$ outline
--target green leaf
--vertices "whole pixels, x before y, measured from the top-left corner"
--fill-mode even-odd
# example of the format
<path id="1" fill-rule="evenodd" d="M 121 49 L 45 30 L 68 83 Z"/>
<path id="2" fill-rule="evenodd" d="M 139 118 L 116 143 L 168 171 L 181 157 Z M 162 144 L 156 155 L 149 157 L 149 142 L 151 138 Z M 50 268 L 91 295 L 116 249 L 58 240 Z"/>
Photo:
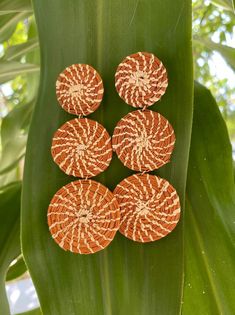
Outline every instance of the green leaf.
<path id="1" fill-rule="evenodd" d="M 0 23 L 0 43 L 1 43 L 7 40 L 13 33 L 16 27 L 17 23 L 21 20 L 25 19 L 30 14 L 26 12 L 21 12 L 19 13 L 9 13 L 3 16 L 1 16 Z"/>
<path id="2" fill-rule="evenodd" d="M 27 270 L 27 268 L 24 261 L 22 257 L 19 257 L 16 262 L 11 266 L 9 268 L 7 272 L 6 281 L 10 281 L 15 279 L 23 275 Z"/>
<path id="3" fill-rule="evenodd" d="M 32 10 L 31 1 L 29 0 L 2 0 L 0 4 L 0 15 L 5 14 L 19 12 L 30 12 L 31 14 Z"/>
<path id="4" fill-rule="evenodd" d="M 1 300 L 0 309 L 0 313 L 6 315 L 10 314 L 7 297 L 5 290 L 5 279 L 6 273 L 10 264 L 20 253 L 20 207 L 21 187 L 21 183 L 17 182 L 0 188 L 0 218 L 1 216 L 0 225 L 0 302 Z"/>
<path id="5" fill-rule="evenodd" d="M 19 162 L 22 158 L 24 156 L 27 137 L 25 130 L 29 124 L 33 107 L 33 102 L 29 102 L 31 103 L 20 104 L 15 107 L 7 116 L 3 118 L 1 128 L 1 137 L 2 153 L 0 161 L 0 175 L 8 172 L 17 166 Z"/>
<path id="6" fill-rule="evenodd" d="M 31 73 L 35 73 L 39 71 L 39 66 L 37 65 L 25 63 L 21 63 L 16 61 L 4 61 L 0 62 L 0 84 L 1 84 L 10 80 L 14 78 L 15 76 L 23 74 Z"/>
<path id="7" fill-rule="evenodd" d="M 214 50 L 220 53 L 221 55 L 232 69 L 235 71 L 235 48 L 234 48 L 214 42 L 208 39 L 195 37 L 195 40 L 203 44 L 208 48 L 212 50 Z"/>
<path id="8" fill-rule="evenodd" d="M 28 90 L 27 101 L 29 102 L 36 99 L 37 91 L 38 93 L 39 81 L 39 74 L 38 72 L 36 73 L 31 73 L 27 74 L 26 78 L 27 82 L 27 92 Z M 39 49 L 37 49 L 32 51 L 26 55 L 26 62 L 33 64 L 39 65 L 40 63 L 40 56 Z M 34 17 L 30 20 L 29 26 L 28 37 L 29 40 L 33 40 L 37 35 L 36 23 Z"/>
<path id="9" fill-rule="evenodd" d="M 38 40 L 37 38 L 33 38 L 24 43 L 12 46 L 9 47 L 6 51 L 4 55 L 3 59 L 8 61 L 15 60 L 20 61 L 21 58 L 27 54 L 39 48 Z"/>
<path id="10" fill-rule="evenodd" d="M 234 0 L 211 0 L 212 3 L 224 9 L 234 11 Z"/>
<path id="11" fill-rule="evenodd" d="M 55 131 L 64 122 L 72 118 L 61 109 L 56 99 L 55 82 L 58 75 L 65 67 L 74 63 L 88 63 L 95 67 L 100 73 L 104 81 L 105 95 L 103 103 L 92 117 L 103 124 L 111 134 L 118 120 L 132 109 L 117 96 L 114 84 L 114 76 L 117 65 L 125 56 L 138 51 L 149 51 L 155 53 L 165 64 L 169 74 L 169 86 L 166 94 L 160 102 L 152 107 L 167 117 L 174 127 L 177 137 L 176 147 L 171 163 L 163 168 L 158 173 L 169 180 L 177 189 L 183 206 L 190 138 L 192 111 L 192 62 L 191 39 L 191 0 L 146 0 L 92 1 L 72 0 L 67 3 L 63 0 L 39 1 L 34 0 L 34 7 L 39 34 L 41 51 L 41 81 L 39 96 L 31 125 L 27 147 L 22 204 L 22 240 L 23 254 L 36 288 L 43 313 L 60 315 L 75 314 L 97 315 L 102 314 L 133 314 L 137 315 L 156 314 L 172 315 L 180 313 L 183 281 L 183 246 L 182 221 L 171 235 L 157 242 L 146 244 L 138 244 L 125 238 L 118 233 L 110 246 L 106 249 L 93 255 L 76 255 L 62 250 L 51 238 L 47 224 L 47 208 L 52 197 L 59 188 L 74 179 L 63 174 L 53 162 L 50 153 L 51 140 Z M 109 169 L 96 179 L 112 189 L 122 179 L 131 173 L 114 157 Z"/>
<path id="12" fill-rule="evenodd" d="M 216 103 L 210 92 L 200 84 L 195 85 L 195 99 L 194 116 L 187 185 L 187 198 L 185 216 L 185 249 L 186 263 L 183 314 L 187 315 L 210 314 L 235 314 L 235 303 L 234 299 L 235 291 L 234 281 L 235 277 L 235 268 L 234 264 L 235 258 L 234 234 L 235 226 L 235 192 L 231 146 L 226 126 Z"/>

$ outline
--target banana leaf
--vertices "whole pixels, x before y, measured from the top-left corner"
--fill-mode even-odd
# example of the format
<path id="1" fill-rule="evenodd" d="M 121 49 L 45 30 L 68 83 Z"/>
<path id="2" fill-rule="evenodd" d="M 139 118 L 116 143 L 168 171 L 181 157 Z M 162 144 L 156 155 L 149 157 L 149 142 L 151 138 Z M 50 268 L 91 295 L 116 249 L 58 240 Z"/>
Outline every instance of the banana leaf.
<path id="1" fill-rule="evenodd" d="M 10 264 L 20 253 L 20 208 L 21 186 L 21 182 L 16 182 L 6 186 L 0 188 L 0 215 L 1 219 L 0 228 L 0 314 L 10 315 L 10 312 L 7 298 L 5 288 L 5 279 L 8 268 Z"/>
<path id="2" fill-rule="evenodd" d="M 235 191 L 231 145 L 229 139 L 227 128 L 216 103 L 210 92 L 204 87 L 196 83 L 195 90 L 194 115 L 187 184 L 187 192 L 185 216 L 185 278 L 183 311 L 184 315 L 211 314 L 215 315 L 226 314 L 235 314 L 235 245 Z"/>
<path id="3" fill-rule="evenodd" d="M 36 65 L 40 65 L 40 54 L 38 44 L 38 40 L 36 24 L 35 19 L 33 16 L 30 20 L 28 32 L 28 41 L 32 41 L 36 40 L 37 42 L 37 48 L 32 51 L 27 53 L 25 58 L 27 63 L 35 64 Z M 39 74 L 40 73 L 37 72 L 33 73 L 29 73 L 26 75 L 27 87 L 27 101 L 30 102 L 33 100 L 35 102 L 38 90 L 39 84 Z"/>
<path id="4" fill-rule="evenodd" d="M 172 315 L 180 313 L 183 282 L 183 218 L 173 233 L 160 241 L 147 244 L 138 244 L 125 238 L 118 233 L 109 247 L 97 254 L 84 256 L 62 251 L 52 239 L 48 230 L 46 213 L 49 203 L 53 195 L 60 187 L 74 179 L 63 174 L 53 162 L 50 153 L 51 140 L 54 133 L 61 124 L 72 118 L 59 107 L 55 93 L 55 82 L 58 75 L 65 67 L 73 63 L 89 63 L 99 71 L 104 81 L 105 95 L 101 106 L 92 117 L 104 125 L 111 134 L 119 119 L 132 109 L 117 96 L 114 85 L 114 75 L 117 65 L 125 56 L 138 51 L 149 51 L 154 53 L 165 63 L 169 76 L 169 86 L 163 100 L 151 108 L 167 117 L 175 129 L 177 140 L 172 162 L 157 173 L 168 179 L 176 188 L 180 196 L 183 209 L 192 119 L 192 86 L 191 15 L 191 0 L 152 0 L 88 1 L 74 0 L 67 1 L 59 0 L 34 0 L 33 4 L 38 27 L 41 53 L 41 81 L 38 98 L 30 129 L 27 149 L 23 189 L 21 231 L 23 254 L 38 294 L 43 314 L 85 314 L 133 314 L 137 315 L 156 314 Z M 112 189 L 122 179 L 131 173 L 114 157 L 109 169 L 95 179 Z"/>

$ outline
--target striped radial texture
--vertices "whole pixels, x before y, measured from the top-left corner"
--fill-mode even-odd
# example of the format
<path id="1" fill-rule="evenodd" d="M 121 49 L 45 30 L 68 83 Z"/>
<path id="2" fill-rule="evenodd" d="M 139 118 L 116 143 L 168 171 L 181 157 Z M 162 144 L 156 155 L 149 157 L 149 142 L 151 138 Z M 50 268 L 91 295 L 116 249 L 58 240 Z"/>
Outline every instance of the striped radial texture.
<path id="1" fill-rule="evenodd" d="M 112 140 L 113 150 L 116 151 L 117 155 L 124 165 L 132 170 L 141 171 L 150 171 L 159 168 L 170 161 L 170 157 L 174 147 L 175 139 L 174 131 L 168 120 L 158 113 L 148 110 L 137 110 L 128 114 L 120 120 L 114 130 Z"/>
<path id="2" fill-rule="evenodd" d="M 121 98 L 128 104 L 134 107 L 140 108 L 150 106 L 159 100 L 165 92 L 168 85 L 168 81 L 166 69 L 162 63 L 157 57 L 150 53 L 144 52 L 140 52 L 128 56 L 119 64 L 115 76 L 115 85 L 118 93 Z"/>
<path id="3" fill-rule="evenodd" d="M 48 225 L 53 238 L 61 248 L 75 253 L 86 254 L 94 253 L 103 249 L 112 241 L 119 227 L 120 221 L 120 213 L 119 206 L 116 199 L 111 191 L 101 184 L 92 180 L 79 180 L 70 183 L 63 187 L 56 193 L 52 199 L 48 209 Z"/>
<path id="4" fill-rule="evenodd" d="M 56 82 L 56 92 L 57 98 L 63 109 L 72 114 L 79 115 L 87 115 L 93 112 L 97 109 L 100 104 L 102 100 L 104 91 L 101 77 L 95 69 L 89 65 L 85 64 L 75 64 L 66 68 L 59 76 Z"/>
<path id="5" fill-rule="evenodd" d="M 104 171 L 109 166 L 112 156 L 111 138 L 105 128 L 97 122 L 86 118 L 82 118 L 80 119 L 76 118 L 67 122 L 58 129 L 54 135 L 51 148 L 52 155 L 55 162 L 66 174 L 84 178 L 92 177 Z"/>
<path id="6" fill-rule="evenodd" d="M 136 174 L 124 179 L 118 184 L 114 190 L 114 194 L 119 204 L 121 213 L 121 222 L 119 231 L 128 238 L 138 242 L 147 242 L 154 241 L 166 236 L 168 234 L 174 229 L 180 218 L 180 205 L 179 198 L 176 191 L 168 181 L 154 175 L 144 174 Z"/>

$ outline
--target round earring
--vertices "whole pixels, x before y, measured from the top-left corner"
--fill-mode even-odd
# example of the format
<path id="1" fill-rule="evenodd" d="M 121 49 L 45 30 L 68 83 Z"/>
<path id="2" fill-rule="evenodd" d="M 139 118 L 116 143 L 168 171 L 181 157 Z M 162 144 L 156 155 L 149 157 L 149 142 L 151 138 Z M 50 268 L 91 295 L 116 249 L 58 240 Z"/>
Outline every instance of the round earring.
<path id="1" fill-rule="evenodd" d="M 162 63 L 157 57 L 150 53 L 146 52 L 139 52 L 134 54 L 127 56 L 119 65 L 115 74 L 115 83 L 116 89 L 120 97 L 128 104 L 134 107 L 140 108 L 145 107 L 151 106 L 161 98 L 164 94 L 168 85 L 168 81 L 166 69 Z"/>
<path id="2" fill-rule="evenodd" d="M 115 196 L 119 204 L 121 213 L 121 219 L 119 231 L 129 239 L 140 242 L 148 242 L 157 240 L 164 237 L 174 229 L 180 218 L 180 205 L 179 198 L 176 191 L 168 181 L 154 175 L 144 174 L 135 174 L 121 181 L 116 187 L 114 191 Z"/>
<path id="3" fill-rule="evenodd" d="M 55 133 L 52 142 L 51 150 L 52 156 L 55 162 L 66 174 L 84 178 L 73 182 L 66 185 L 57 191 L 53 197 L 48 208 L 47 218 L 50 232 L 54 240 L 61 248 L 75 253 L 86 254 L 90 254 L 99 251 L 108 246 L 113 239 L 120 225 L 120 210 L 116 198 L 110 190 L 101 184 L 88 178 L 96 175 L 102 172 L 109 166 L 112 156 L 111 138 L 105 128 L 96 121 L 81 117 L 94 111 L 99 105 L 102 99 L 103 91 L 103 86 L 101 78 L 95 69 L 88 65 L 78 64 L 67 68 L 60 74 L 56 84 L 57 94 L 58 100 L 63 108 L 67 111 L 80 116 L 78 118 L 68 121 L 59 128 Z"/>
<path id="4" fill-rule="evenodd" d="M 116 199 L 110 191 L 103 185 L 93 180 L 79 180 L 68 184 L 60 189 L 54 196 L 52 199 L 48 209 L 48 223 L 51 234 L 56 243 L 63 249 L 76 253 L 85 254 L 90 254 L 101 250 L 108 246 L 113 239 L 120 225 L 120 215 L 119 206 Z"/>
<path id="5" fill-rule="evenodd" d="M 116 153 L 118 157 L 125 166 L 136 171 L 151 171 L 159 168 L 170 161 L 170 157 L 174 148 L 175 138 L 174 131 L 168 120 L 158 113 L 148 110 L 142 111 L 138 110 L 129 113 L 118 122 L 114 130 L 112 141 L 113 149 Z"/>
<path id="6" fill-rule="evenodd" d="M 168 84 L 167 73 L 165 68 L 162 63 L 157 57 L 150 53 L 143 52 L 139 52 L 126 57 L 119 65 L 115 74 L 116 88 L 119 95 L 126 103 L 139 109 L 128 114 L 119 121 L 116 126 L 112 138 L 112 146 L 118 157 L 125 166 L 131 169 L 142 173 L 130 176 L 116 186 L 114 193 L 119 203 L 121 214 L 120 232 L 126 237 L 139 242 L 148 242 L 157 240 L 167 235 L 174 229 L 180 218 L 180 205 L 179 198 L 175 189 L 166 180 L 154 175 L 144 174 L 159 168 L 170 161 L 170 158 L 174 148 L 175 140 L 174 130 L 168 120 L 160 114 L 146 109 L 161 98 L 165 92 Z"/>
<path id="7" fill-rule="evenodd" d="M 97 122 L 86 118 L 75 119 L 68 121 L 59 128 L 54 135 L 51 148 L 52 156 L 55 162 L 67 175 L 71 175 L 76 177 L 87 178 L 95 176 L 104 171 L 110 164 L 112 157 L 112 152 L 111 139 L 105 128 Z"/>
<path id="8" fill-rule="evenodd" d="M 65 69 L 59 76 L 56 82 L 56 91 L 57 99 L 64 110 L 70 113 L 78 116 L 82 115 L 86 116 L 95 111 L 99 106 L 102 100 L 104 91 L 102 79 L 96 70 L 92 66 L 85 64 L 73 64 Z"/>

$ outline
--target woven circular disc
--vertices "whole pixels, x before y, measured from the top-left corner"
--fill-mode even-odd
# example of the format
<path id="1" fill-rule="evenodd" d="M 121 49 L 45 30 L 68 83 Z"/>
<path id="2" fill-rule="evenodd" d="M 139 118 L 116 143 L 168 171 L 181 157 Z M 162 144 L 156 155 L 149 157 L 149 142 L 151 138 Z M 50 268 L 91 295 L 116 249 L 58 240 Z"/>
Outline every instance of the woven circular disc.
<path id="1" fill-rule="evenodd" d="M 148 110 L 141 111 L 140 109 L 129 113 L 119 121 L 114 130 L 112 140 L 113 150 L 116 151 L 117 155 L 124 165 L 129 168 L 136 171 L 150 171 L 159 168 L 170 161 L 170 157 L 174 147 L 175 139 L 174 131 L 168 120 L 158 113 Z"/>
<path id="2" fill-rule="evenodd" d="M 165 92 L 168 85 L 168 81 L 166 69 L 162 63 L 157 57 L 150 53 L 144 52 L 139 52 L 128 56 L 119 64 L 115 76 L 115 85 L 118 93 L 121 98 L 128 104 L 134 107 L 138 107 L 138 108 L 151 106 L 160 99 Z"/>
<path id="3" fill-rule="evenodd" d="M 80 119 L 76 118 L 67 122 L 58 129 L 54 135 L 51 150 L 52 155 L 55 162 L 66 174 L 84 178 L 92 177 L 104 171 L 109 166 L 112 156 L 111 138 L 106 130 L 102 125 L 95 121 L 85 118 Z"/>
<path id="4" fill-rule="evenodd" d="M 120 224 L 120 213 L 119 206 L 112 192 L 110 192 L 104 185 L 92 180 L 79 180 L 70 183 L 59 190 L 53 197 L 49 206 L 47 215 L 49 228 L 53 238 L 60 247 L 75 253 L 86 254 L 94 253 L 103 249 L 112 241 Z"/>
<path id="5" fill-rule="evenodd" d="M 87 115 L 93 112 L 97 109 L 100 104 L 102 100 L 104 90 L 102 80 L 100 76 L 94 68 L 89 65 L 85 64 L 75 64 L 66 68 L 59 76 L 56 82 L 56 92 L 57 98 L 60 104 L 64 110 L 72 114 L 79 115 Z"/>
<path id="6" fill-rule="evenodd" d="M 114 191 L 114 194 L 119 204 L 121 213 L 121 218 L 119 231 L 128 238 L 140 242 L 147 242 L 154 241 L 166 236 L 168 234 L 174 229 L 180 218 L 180 205 L 179 198 L 175 189 L 166 180 L 156 176 L 147 174 L 135 174 L 125 179 L 117 185 Z"/>

